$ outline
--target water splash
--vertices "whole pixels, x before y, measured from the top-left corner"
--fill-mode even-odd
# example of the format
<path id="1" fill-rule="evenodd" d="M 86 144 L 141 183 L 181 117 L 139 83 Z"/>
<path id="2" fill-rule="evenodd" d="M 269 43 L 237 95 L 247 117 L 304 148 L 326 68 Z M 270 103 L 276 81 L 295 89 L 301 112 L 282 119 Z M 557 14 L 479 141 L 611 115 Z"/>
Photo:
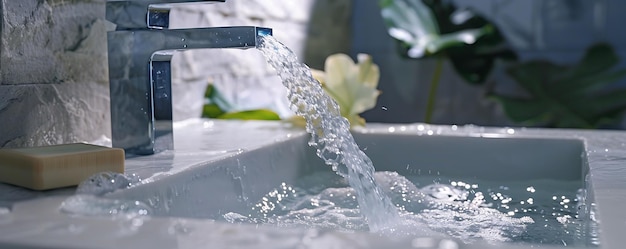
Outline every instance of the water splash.
<path id="1" fill-rule="evenodd" d="M 288 48 L 271 36 L 260 36 L 258 48 L 265 57 L 268 63 L 276 70 L 284 85 L 288 90 L 288 97 L 291 103 L 291 108 L 296 114 L 305 118 L 307 131 L 312 137 L 309 144 L 317 149 L 317 155 L 338 174 L 346 178 L 351 187 L 355 189 L 358 203 L 371 231 L 381 231 L 393 228 L 399 221 L 399 216 L 397 210 L 376 183 L 373 176 L 374 168 L 370 159 L 359 149 L 352 136 L 349 122 L 341 116 L 339 107 L 335 101 L 323 91 L 320 83 L 313 78 L 308 67 L 298 61 L 294 53 Z"/>
<path id="2" fill-rule="evenodd" d="M 92 195 L 79 194 L 68 197 L 61 205 L 59 209 L 63 212 L 69 214 L 91 216 L 111 216 L 127 218 L 129 219 L 139 217 L 146 217 L 152 214 L 151 208 L 146 204 L 142 202 L 134 200 L 120 200 L 94 196 Z"/>
<path id="3" fill-rule="evenodd" d="M 81 194 L 101 196 L 102 195 L 113 192 L 120 189 L 125 189 L 140 183 L 141 179 L 137 175 L 131 174 L 124 174 L 113 172 L 101 172 L 91 176 L 79 184 L 76 190 L 76 194 Z"/>
<path id="4" fill-rule="evenodd" d="M 381 171 L 374 174 L 378 184 L 390 198 L 397 208 L 402 220 L 393 233 L 385 236 L 399 239 L 429 236 L 442 237 L 453 237 L 465 243 L 485 242 L 494 244 L 504 242 L 548 245 L 597 246 L 593 240 L 598 234 L 591 234 L 586 227 L 589 223 L 578 205 L 584 200 L 580 198 L 577 189 L 580 185 L 578 181 L 547 180 L 523 181 L 490 181 L 414 175 L 405 177 L 395 172 Z M 357 231 L 367 231 L 367 224 L 360 213 L 354 190 L 348 184 L 346 179 L 327 171 L 321 171 L 298 179 L 295 184 L 282 183 L 263 197 L 249 211 L 241 213 L 228 213 L 222 216 L 224 222 L 239 224 L 269 224 L 284 228 L 311 228 L 325 230 L 352 232 Z M 569 198 L 568 206 L 560 203 Z M 553 200 L 553 195 L 558 195 L 558 201 Z"/>

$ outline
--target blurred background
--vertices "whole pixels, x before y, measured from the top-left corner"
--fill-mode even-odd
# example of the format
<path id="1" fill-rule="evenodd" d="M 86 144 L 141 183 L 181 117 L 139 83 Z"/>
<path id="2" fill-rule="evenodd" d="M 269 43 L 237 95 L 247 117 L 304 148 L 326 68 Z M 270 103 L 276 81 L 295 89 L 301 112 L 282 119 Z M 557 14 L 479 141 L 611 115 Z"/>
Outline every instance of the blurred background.
<path id="1" fill-rule="evenodd" d="M 182 27 L 239 25 L 259 25 L 273 28 L 275 36 L 293 50 L 311 68 L 323 69 L 324 58 L 334 53 L 346 53 L 355 58 L 358 53 L 371 54 L 381 70 L 379 89 L 383 92 L 376 107 L 362 115 L 369 122 L 390 122 L 395 123 L 424 122 L 428 97 L 437 60 L 430 57 L 411 59 L 404 56 L 395 39 L 390 36 L 382 16 L 380 1 L 318 0 L 306 0 L 295 2 L 278 0 L 230 0 L 223 4 L 207 5 L 200 7 L 182 6 L 173 14 L 175 25 Z M 552 63 L 558 66 L 574 66 L 581 61 L 588 49 L 595 44 L 607 43 L 619 58 L 624 58 L 626 51 L 626 34 L 620 24 L 625 21 L 619 10 L 626 8 L 626 2 L 618 0 L 487 0 L 457 1 L 425 1 L 452 5 L 458 10 L 469 10 L 497 27 L 509 48 L 517 54 L 517 63 L 539 61 Z M 285 98 L 274 97 L 285 94 L 281 84 L 256 51 L 205 50 L 186 52 L 175 58 L 176 69 L 174 77 L 181 95 L 200 94 L 210 78 L 227 98 L 243 109 L 260 108 L 271 108 L 283 116 L 290 116 Z M 530 126 L 563 127 L 576 126 L 567 123 L 512 120 L 500 102 L 488 97 L 495 92 L 505 95 L 525 95 L 525 90 L 508 72 L 511 63 L 496 61 L 484 81 L 479 84 L 468 83 L 455 70 L 449 59 L 443 59 L 443 67 L 430 123 L 443 124 L 471 124 L 493 126 Z M 193 103 L 179 103 L 178 119 L 197 115 L 198 108 L 187 108 Z M 625 123 L 620 121 L 576 128 L 623 128 Z M 625 85 L 626 80 L 620 78 L 611 83 L 613 88 Z M 611 67 L 616 70 L 626 68 L 626 63 L 621 60 Z M 559 114 L 555 113 L 553 119 L 559 119 Z"/>
<path id="2" fill-rule="evenodd" d="M 273 27 L 274 36 L 291 48 L 301 61 L 316 69 L 323 69 L 325 59 L 331 54 L 344 53 L 355 59 L 358 53 L 369 53 L 381 69 L 378 88 L 382 91 L 375 108 L 362 114 L 368 121 L 397 123 L 424 122 L 439 124 L 623 129 L 626 125 L 622 117 L 626 104 L 626 34 L 624 30 L 626 2 L 620 0 L 368 0 L 228 0 L 223 4 L 178 5 L 171 13 L 171 28 L 186 28 L 241 25 Z M 110 117 L 106 34 L 112 28 L 105 18 L 106 0 L 83 0 L 63 1 L 22 0 L 18 1 L 0 1 L 0 125 L 0 147 L 17 147 L 87 141 L 110 136 Z M 188 50 L 173 57 L 173 69 L 175 120 L 201 116 L 206 86 L 211 82 L 237 110 L 269 108 L 284 118 L 291 116 L 284 88 L 275 74 L 256 50 Z M 430 42 L 452 41 L 417 58 L 408 58 L 408 52 L 417 45 L 420 32 L 425 26 L 412 18 L 421 8 L 432 12 L 428 18 L 440 29 L 433 32 Z M 404 33 L 408 40 L 397 39 Z M 472 37 L 478 30 L 484 34 Z M 395 39 L 389 34 L 394 29 Z M 403 4 L 413 7 L 397 7 Z"/>

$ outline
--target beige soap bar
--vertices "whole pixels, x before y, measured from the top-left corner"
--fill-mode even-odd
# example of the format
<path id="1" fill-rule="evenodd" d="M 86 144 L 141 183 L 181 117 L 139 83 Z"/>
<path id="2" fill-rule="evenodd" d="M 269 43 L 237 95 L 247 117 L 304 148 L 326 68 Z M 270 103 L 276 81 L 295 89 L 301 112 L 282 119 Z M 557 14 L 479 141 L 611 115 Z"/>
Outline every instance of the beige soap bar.
<path id="1" fill-rule="evenodd" d="M 71 144 L 17 149 L 0 149 L 0 182 L 3 182 L 24 187 L 35 190 L 45 190 L 63 187 L 73 186 L 78 184 L 90 176 L 99 172 L 108 171 L 124 173 L 124 149 L 111 148 L 81 143 Z"/>

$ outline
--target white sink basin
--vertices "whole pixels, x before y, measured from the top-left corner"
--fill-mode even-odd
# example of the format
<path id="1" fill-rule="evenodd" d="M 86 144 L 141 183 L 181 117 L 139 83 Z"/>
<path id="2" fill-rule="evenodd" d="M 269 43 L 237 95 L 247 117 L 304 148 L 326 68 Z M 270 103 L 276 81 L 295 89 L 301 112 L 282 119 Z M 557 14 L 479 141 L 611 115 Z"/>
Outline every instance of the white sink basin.
<path id="1" fill-rule="evenodd" d="M 372 160 L 377 171 L 393 171 L 405 176 L 416 175 L 439 175 L 469 179 L 516 181 L 543 179 L 564 180 L 578 180 L 583 189 L 583 177 L 588 170 L 585 158 L 583 141 L 579 139 L 568 139 L 481 137 L 412 135 L 392 133 L 357 133 L 353 135 L 360 146 Z M 265 195 L 283 183 L 294 184 L 302 177 L 316 171 L 326 171 L 330 169 L 315 154 L 313 149 L 307 145 L 308 135 L 302 134 L 286 140 L 188 169 L 183 172 L 109 195 L 109 197 L 119 199 L 140 200 L 150 204 L 154 209 L 156 215 L 166 216 L 216 219 L 229 212 L 246 212 Z"/>

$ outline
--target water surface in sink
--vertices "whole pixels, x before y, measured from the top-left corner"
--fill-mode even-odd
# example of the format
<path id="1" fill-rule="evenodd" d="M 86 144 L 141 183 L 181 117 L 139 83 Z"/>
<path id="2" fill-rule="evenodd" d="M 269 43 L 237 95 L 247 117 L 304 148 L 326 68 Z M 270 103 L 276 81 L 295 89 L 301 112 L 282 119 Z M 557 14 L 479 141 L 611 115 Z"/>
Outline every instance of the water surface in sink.
<path id="1" fill-rule="evenodd" d="M 492 181 L 452 178 L 442 176 L 422 175 L 401 176 L 395 172 L 384 171 L 374 174 L 378 183 L 400 211 L 403 224 L 394 231 L 394 236 L 448 235 L 469 243 L 482 240 L 493 242 L 505 241 L 560 245 L 580 245 L 586 243 L 585 220 L 578 217 L 579 201 L 583 198 L 580 192 L 581 182 L 566 180 Z M 270 224 L 282 227 L 310 227 L 346 231 L 368 231 L 367 224 L 361 214 L 355 196 L 355 192 L 344 179 L 331 172 L 317 172 L 301 178 L 294 184 L 282 183 L 259 200 L 247 213 L 228 213 L 217 219 L 233 223 Z"/>
<path id="2" fill-rule="evenodd" d="M 389 195 L 407 223 L 399 227 L 395 235 L 401 235 L 404 228 L 411 227 L 409 235 L 438 235 L 455 237 L 465 242 L 482 241 L 505 241 L 559 245 L 591 246 L 597 237 L 590 207 L 594 199 L 587 194 L 591 183 L 584 180 L 588 172 L 583 141 L 574 139 L 444 136 L 367 133 L 356 132 L 354 136 L 359 145 L 370 157 L 377 169 L 375 176 L 378 182 Z M 347 231 L 363 231 L 368 229 L 356 206 L 353 190 L 315 155 L 315 151 L 307 146 L 307 136 L 300 136 L 197 167 L 151 182 L 113 193 L 108 197 L 142 201 L 148 204 L 156 216 L 200 218 L 240 223 L 266 223 L 283 227 L 300 226 Z"/>

